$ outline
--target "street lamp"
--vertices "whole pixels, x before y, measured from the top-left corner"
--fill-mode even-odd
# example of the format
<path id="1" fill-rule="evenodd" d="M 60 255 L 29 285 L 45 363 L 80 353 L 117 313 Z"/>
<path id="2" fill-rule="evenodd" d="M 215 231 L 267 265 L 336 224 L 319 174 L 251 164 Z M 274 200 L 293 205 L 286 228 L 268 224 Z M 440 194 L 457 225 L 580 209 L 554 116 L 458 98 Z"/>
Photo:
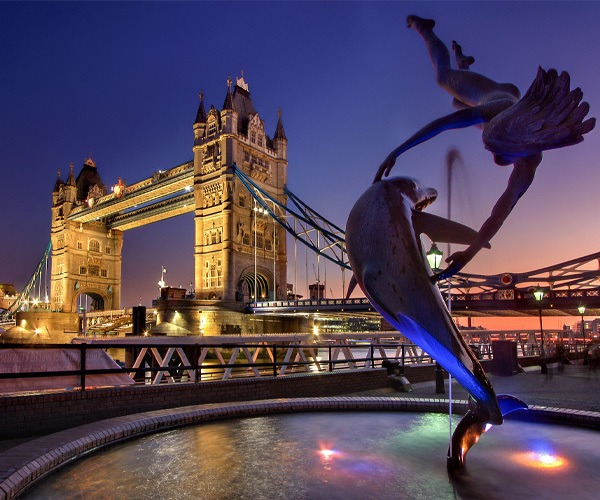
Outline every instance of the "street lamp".
<path id="1" fill-rule="evenodd" d="M 585 309 L 586 309 L 584 305 L 579 305 L 578 310 L 581 316 L 581 325 L 582 335 L 584 350 L 585 352 L 585 343 L 586 345 L 585 336 L 585 328 L 584 317 Z"/>
<path id="2" fill-rule="evenodd" d="M 440 251 L 435 243 L 433 243 L 430 250 L 426 253 L 426 257 L 430 267 L 434 272 L 438 272 L 440 268 L 443 256 L 443 253 Z"/>
<path id="3" fill-rule="evenodd" d="M 426 257 L 428 262 L 431 269 L 434 273 L 438 272 L 440 268 L 443 256 L 443 252 L 439 250 L 436 244 L 432 243 L 431 249 L 426 253 Z M 443 371 L 441 367 L 436 360 L 435 376 L 436 384 L 436 394 L 445 394 L 444 382 L 444 378 Z"/>
<path id="4" fill-rule="evenodd" d="M 167 271 L 164 267 L 165 266 L 161 266 L 161 278 L 159 282 L 158 281 L 159 289 L 165 288 L 166 284 L 164 280 L 164 275 L 165 275 Z"/>
<path id="5" fill-rule="evenodd" d="M 544 297 L 544 293 L 543 288 L 539 287 L 534 290 L 533 294 L 538 306 L 540 325 L 541 342 L 541 346 L 540 357 L 542 358 L 540 362 L 541 364 L 541 373 L 546 375 L 547 371 L 547 367 L 545 362 L 543 358 L 545 354 L 544 349 L 544 336 L 542 318 L 542 301 Z"/>

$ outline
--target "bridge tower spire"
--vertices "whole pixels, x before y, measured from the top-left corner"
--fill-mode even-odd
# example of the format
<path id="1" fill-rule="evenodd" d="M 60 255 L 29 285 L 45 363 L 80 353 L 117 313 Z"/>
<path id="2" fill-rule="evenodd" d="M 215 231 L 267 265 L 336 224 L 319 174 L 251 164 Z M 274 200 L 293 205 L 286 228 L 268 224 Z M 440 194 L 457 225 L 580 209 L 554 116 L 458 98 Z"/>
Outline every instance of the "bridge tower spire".
<path id="1" fill-rule="evenodd" d="M 287 298 L 286 277 L 287 256 L 285 230 L 256 207 L 251 196 L 234 174 L 234 165 L 252 178 L 282 204 L 287 203 L 283 188 L 287 180 L 287 141 L 280 115 L 275 136 L 272 140 L 265 132 L 264 122 L 254 107 L 248 85 L 243 74 L 234 81 L 229 77 L 226 96 L 220 112 L 212 105 L 207 115 L 199 111 L 194 128 L 195 255 L 195 290 L 197 299 L 218 301 L 226 306 L 239 306 L 254 298 L 261 300 Z"/>

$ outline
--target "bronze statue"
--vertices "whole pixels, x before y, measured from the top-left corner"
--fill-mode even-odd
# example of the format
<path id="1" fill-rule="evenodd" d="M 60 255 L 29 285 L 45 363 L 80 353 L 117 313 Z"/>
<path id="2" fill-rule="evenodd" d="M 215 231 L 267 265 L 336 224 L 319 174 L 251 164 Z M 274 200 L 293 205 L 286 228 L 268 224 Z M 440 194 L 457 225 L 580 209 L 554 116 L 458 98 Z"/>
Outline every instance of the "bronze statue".
<path id="1" fill-rule="evenodd" d="M 567 72 L 558 73 L 553 69 L 546 71 L 540 68 L 530 88 L 522 98 L 516 86 L 509 83 L 498 83 L 469 69 L 475 58 L 463 54 L 459 44 L 452 42 L 458 69 L 452 68 L 448 49 L 433 31 L 435 21 L 408 15 L 407 25 L 419 33 L 425 42 L 436 74 L 436 82 L 454 98 L 453 104 L 458 110 L 428 124 L 390 153 L 378 169 L 374 182 L 380 181 L 384 175 L 388 176 L 398 156 L 417 145 L 437 135 L 445 130 L 476 125 L 482 126 L 484 147 L 494 154 L 494 161 L 500 165 L 514 165 L 505 191 L 494 206 L 491 214 L 481 227 L 475 240 L 465 250 L 454 253 L 446 260 L 450 265 L 435 278 L 445 279 L 460 271 L 491 239 L 498 231 L 519 199 L 531 185 L 537 168 L 541 161 L 543 151 L 573 145 L 583 141 L 583 136 L 595 127 L 595 118 L 584 119 L 589 111 L 588 103 L 582 102 L 583 92 L 578 88 L 570 91 L 570 78 Z"/>

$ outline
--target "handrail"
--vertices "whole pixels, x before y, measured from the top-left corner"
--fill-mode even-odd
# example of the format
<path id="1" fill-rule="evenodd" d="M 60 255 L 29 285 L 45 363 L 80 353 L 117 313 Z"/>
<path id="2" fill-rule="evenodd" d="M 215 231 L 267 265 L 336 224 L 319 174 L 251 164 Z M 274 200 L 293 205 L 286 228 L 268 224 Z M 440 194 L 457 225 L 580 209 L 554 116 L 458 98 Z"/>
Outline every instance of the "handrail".
<path id="1" fill-rule="evenodd" d="M 327 372 L 354 367 L 360 368 L 377 367 L 385 360 L 397 358 L 391 355 L 391 351 L 401 352 L 399 359 L 402 365 L 407 365 L 420 363 L 432 364 L 433 360 L 425 353 L 411 354 L 416 346 L 409 344 L 363 342 L 356 344 L 335 344 L 331 342 L 311 343 L 307 344 L 295 342 L 259 342 L 231 344 L 209 343 L 179 343 L 175 342 L 164 345 L 145 343 L 108 342 L 92 343 L 81 342 L 68 344 L 0 344 L 0 351 L 6 349 L 23 349 L 27 350 L 64 349 L 80 351 L 79 369 L 46 371 L 40 372 L 0 373 L 0 379 L 78 376 L 80 383 L 79 390 L 85 390 L 87 376 L 101 374 L 129 374 L 135 382 L 148 383 L 148 374 L 157 375 L 162 373 L 173 380 L 198 382 L 228 372 L 230 377 L 235 375 L 247 377 L 249 370 L 262 377 L 271 375 L 275 377 L 294 371 L 310 371 L 312 365 L 319 371 L 325 371 L 320 365 L 327 366 Z M 138 353 L 144 350 L 148 360 L 141 366 L 123 366 L 116 368 L 91 369 L 86 366 L 87 352 L 91 349 L 130 349 Z M 264 350 L 263 357 L 244 361 L 237 357 L 226 360 L 221 356 L 216 356 L 215 360 L 206 361 L 205 356 L 201 359 L 197 355 L 216 349 L 237 352 L 244 351 L 248 353 L 257 349 Z M 162 358 L 165 352 L 174 352 L 179 349 L 185 354 L 195 352 L 193 357 L 187 355 L 185 364 L 182 359 Z M 314 351 L 303 359 L 291 358 L 290 353 L 295 350 Z M 327 359 L 316 359 L 314 354 L 327 352 Z M 150 357 L 150 352 L 159 355 L 159 359 Z M 183 376 L 187 373 L 197 374 L 195 377 Z M 344 356 L 338 356 L 343 352 Z"/>
<path id="2" fill-rule="evenodd" d="M 433 365 L 434 361 L 428 354 L 419 350 L 416 345 L 407 343 L 362 341 L 337 343 L 333 341 L 309 343 L 295 341 L 283 342 L 216 343 L 192 342 L 175 342 L 163 344 L 148 342 L 85 342 L 66 344 L 0 344 L 0 352 L 5 349 L 43 350 L 48 349 L 61 349 L 76 350 L 80 352 L 78 369 L 37 372 L 0 373 L 0 380 L 7 379 L 76 376 L 80 380 L 77 389 L 84 391 L 86 387 L 86 377 L 91 375 L 114 374 L 126 374 L 135 382 L 141 384 L 152 384 L 172 382 L 201 382 L 209 380 L 254 376 L 259 377 L 277 377 L 291 373 L 318 371 L 318 372 L 382 367 L 385 360 L 397 360 L 401 366 L 422 364 Z M 97 349 L 130 349 L 136 360 L 127 367 L 93 369 L 86 366 L 87 351 Z M 471 347 L 480 358 L 492 359 L 490 344 L 478 344 Z M 215 357 L 207 361 L 207 355 L 212 352 Z M 262 350 L 262 358 L 257 356 Z M 246 359 L 239 357 L 243 353 Z"/>

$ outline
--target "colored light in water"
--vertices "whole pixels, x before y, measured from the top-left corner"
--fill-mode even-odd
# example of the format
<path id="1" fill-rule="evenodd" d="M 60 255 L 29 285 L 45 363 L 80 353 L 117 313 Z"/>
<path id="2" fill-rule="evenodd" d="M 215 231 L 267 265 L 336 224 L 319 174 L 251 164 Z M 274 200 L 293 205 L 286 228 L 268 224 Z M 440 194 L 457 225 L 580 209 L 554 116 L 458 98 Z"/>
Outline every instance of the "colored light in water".
<path id="1" fill-rule="evenodd" d="M 539 452 L 531 451 L 529 452 L 524 452 L 515 454 L 515 460 L 522 465 L 534 468 L 546 469 L 561 468 L 569 464 L 565 458 L 550 452 Z"/>

